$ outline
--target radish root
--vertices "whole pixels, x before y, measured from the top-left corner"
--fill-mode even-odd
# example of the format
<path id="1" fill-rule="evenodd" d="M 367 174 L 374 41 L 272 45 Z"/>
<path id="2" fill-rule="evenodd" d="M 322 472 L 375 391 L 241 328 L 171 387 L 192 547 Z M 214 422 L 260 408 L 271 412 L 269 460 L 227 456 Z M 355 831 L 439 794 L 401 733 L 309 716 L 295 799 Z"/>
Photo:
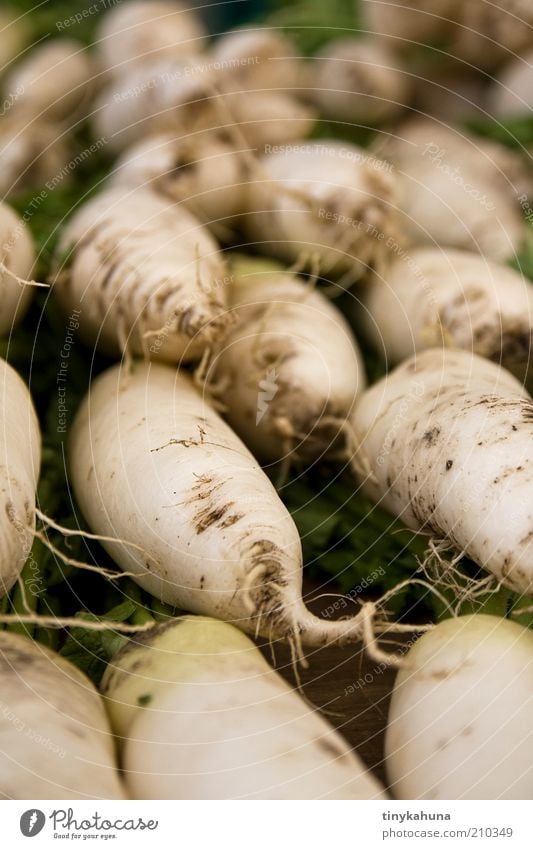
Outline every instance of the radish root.
<path id="1" fill-rule="evenodd" d="M 86 563 L 69 557 L 52 543 L 44 532 L 39 530 L 33 531 L 35 538 L 39 539 L 43 544 L 47 548 L 65 564 L 79 569 L 96 573 L 109 580 L 118 580 L 125 577 L 137 578 L 140 572 L 118 572 L 99 566 Z"/>
<path id="2" fill-rule="evenodd" d="M 124 539 L 96 534 L 78 529 L 71 529 L 59 524 L 49 517 L 38 508 L 35 508 L 35 515 L 45 524 L 61 533 L 65 536 L 79 536 L 101 542 L 108 542 L 119 543 L 136 549 L 148 557 L 149 553 L 142 546 Z"/>
<path id="3" fill-rule="evenodd" d="M 0 273 L 6 274 L 14 280 L 21 286 L 30 286 L 35 287 L 50 288 L 50 284 L 33 280 L 26 279 L 19 276 L 8 267 L 4 261 L 0 261 Z"/>
<path id="4" fill-rule="evenodd" d="M 114 630 L 121 633 L 135 633 L 148 631 L 160 624 L 156 621 L 135 625 L 108 620 L 101 620 L 97 621 L 87 620 L 75 616 L 69 617 L 64 617 L 48 616 L 40 614 L 20 614 L 0 614 L 0 623 L 5 624 L 35 624 L 47 628 L 60 628 L 73 627 L 96 631 L 103 631 Z"/>
<path id="5" fill-rule="evenodd" d="M 427 631 L 434 627 L 432 623 L 418 624 L 397 623 L 381 618 L 385 613 L 384 604 L 398 592 L 414 583 L 424 587 L 438 596 L 443 603 L 447 605 L 445 597 L 428 582 L 420 579 L 409 579 L 398 584 L 375 602 L 371 601 L 363 602 L 356 616 L 332 621 L 323 620 L 313 615 L 304 605 L 300 611 L 298 604 L 285 629 L 285 638 L 290 646 L 293 665 L 296 659 L 304 668 L 308 665 L 304 654 L 301 636 L 311 618 L 314 631 L 318 633 L 319 625 L 325 626 L 323 637 L 317 641 L 317 645 L 327 645 L 330 641 L 340 644 L 354 641 L 354 629 L 359 632 L 360 638 L 369 657 L 376 662 L 398 667 L 403 664 L 403 658 L 397 654 L 384 651 L 379 645 L 378 638 L 391 633 L 410 633 Z M 260 622 L 265 619 L 279 626 L 283 611 L 281 600 L 285 590 L 281 583 L 268 578 L 276 572 L 273 562 L 264 560 L 247 569 L 242 582 L 242 595 L 246 610 L 257 621 L 256 636 L 259 631 Z M 263 557 L 263 552 L 259 551 L 250 558 Z M 333 632 L 330 639 L 328 631 Z"/>
<path id="6" fill-rule="evenodd" d="M 444 555 L 450 554 L 450 544 L 448 540 L 431 538 L 424 559 L 420 563 L 420 569 L 433 586 L 444 592 L 448 591 L 452 593 L 456 602 L 453 607 L 453 615 L 457 616 L 461 614 L 462 609 L 465 604 L 478 602 L 482 604 L 484 598 L 498 592 L 502 585 L 494 575 L 488 575 L 481 578 L 473 578 L 457 567 L 465 555 L 462 551 L 449 558 Z M 447 609 L 451 609 L 448 602 Z"/>

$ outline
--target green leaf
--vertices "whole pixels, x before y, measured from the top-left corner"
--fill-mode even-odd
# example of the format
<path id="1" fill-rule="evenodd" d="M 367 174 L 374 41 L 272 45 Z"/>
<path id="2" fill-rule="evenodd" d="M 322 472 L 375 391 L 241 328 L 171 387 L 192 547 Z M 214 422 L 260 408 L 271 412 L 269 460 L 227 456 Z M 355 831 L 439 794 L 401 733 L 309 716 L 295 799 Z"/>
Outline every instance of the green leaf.
<path id="1" fill-rule="evenodd" d="M 482 119 L 475 119 L 465 122 L 465 126 L 471 131 L 479 135 L 495 140 L 509 147 L 518 148 L 522 148 L 530 146 L 533 142 L 533 117 L 529 116 L 507 119 L 504 120 L 489 116 Z"/>
<path id="2" fill-rule="evenodd" d="M 127 638 L 115 632 L 111 629 L 99 631 L 83 628 L 83 620 L 92 621 L 99 621 L 103 618 L 87 612 L 77 614 L 80 620 L 80 627 L 71 628 L 61 652 L 63 656 L 72 662 L 98 685 L 108 662 L 120 648 L 127 643 Z M 105 619 L 118 623 L 127 621 L 136 611 L 137 606 L 134 601 L 127 599 L 106 613 Z"/>
<path id="3" fill-rule="evenodd" d="M 358 4 L 352 0 L 330 0 L 326 3 L 322 0 L 298 0 L 288 3 L 283 0 L 277 0 L 274 10 L 265 21 L 267 25 L 284 30 L 295 42 L 304 53 L 312 54 L 329 41 L 339 37 L 355 36 L 359 35 L 360 19 Z"/>

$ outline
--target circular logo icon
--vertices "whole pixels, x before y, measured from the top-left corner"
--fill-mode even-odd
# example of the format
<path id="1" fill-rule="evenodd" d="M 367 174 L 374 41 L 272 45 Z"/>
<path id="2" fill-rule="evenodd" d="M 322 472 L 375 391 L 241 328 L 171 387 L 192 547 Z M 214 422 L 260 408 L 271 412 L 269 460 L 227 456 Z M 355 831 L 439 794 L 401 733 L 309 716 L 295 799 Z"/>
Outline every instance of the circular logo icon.
<path id="1" fill-rule="evenodd" d="M 23 813 L 20 819 L 20 829 L 23 835 L 27 837 L 33 837 L 40 833 L 45 824 L 46 818 L 44 813 L 38 809 L 30 809 Z"/>

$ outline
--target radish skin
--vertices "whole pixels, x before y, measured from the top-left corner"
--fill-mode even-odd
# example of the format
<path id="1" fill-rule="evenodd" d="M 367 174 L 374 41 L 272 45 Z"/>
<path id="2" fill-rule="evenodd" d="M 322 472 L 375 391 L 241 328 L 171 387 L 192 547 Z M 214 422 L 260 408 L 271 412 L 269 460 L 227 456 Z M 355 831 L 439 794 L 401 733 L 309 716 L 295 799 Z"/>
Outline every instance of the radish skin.
<path id="1" fill-rule="evenodd" d="M 241 257 L 231 264 L 233 279 L 230 291 L 230 302 L 238 321 L 212 364 L 215 384 L 220 383 L 229 423 L 257 457 L 263 460 L 277 460 L 291 454 L 309 459 L 318 459 L 328 452 L 339 451 L 346 439 L 343 429 L 357 397 L 365 385 L 364 364 L 356 341 L 348 324 L 338 309 L 320 293 L 282 267 L 267 261 Z"/>
<path id="2" fill-rule="evenodd" d="M 23 92 L 16 98 L 15 109 L 22 110 L 26 117 L 30 115 L 52 122 L 72 117 L 72 113 L 91 92 L 95 70 L 90 55 L 82 43 L 72 39 L 53 39 L 33 50 L 17 64 L 7 77 L 3 86 L 4 96 L 8 97 L 18 91 Z"/>
<path id="3" fill-rule="evenodd" d="M 395 50 L 404 51 L 434 44 L 446 55 L 474 68 L 485 70 L 495 68 L 508 57 L 522 53 L 533 45 L 533 12 L 528 0 L 499 0 L 495 3 L 484 0 L 406 0 L 364 0 L 362 7 L 364 28 L 372 31 L 374 35 L 386 39 Z"/>
<path id="4" fill-rule="evenodd" d="M 3 199 L 30 190 L 39 188 L 39 192 L 54 189 L 56 180 L 68 182 L 69 175 L 63 170 L 69 162 L 68 143 L 58 132 L 57 123 L 50 123 L 37 119 L 30 115 L 26 116 L 25 110 L 12 108 L 0 122 L 0 194 Z"/>
<path id="5" fill-rule="evenodd" d="M 227 72 L 223 76 L 224 90 L 248 88 L 255 91 L 265 89 L 286 92 L 297 88 L 304 80 L 305 71 L 302 60 L 298 56 L 298 50 L 295 44 L 281 32 L 264 27 L 248 28 L 233 30 L 223 34 L 211 48 L 210 55 L 215 63 L 219 63 L 227 68 Z"/>
<path id="6" fill-rule="evenodd" d="M 484 70 L 494 68 L 511 57 L 523 53 L 533 47 L 533 8 L 527 0 L 500 0 L 496 3 L 488 3 L 483 0 L 469 0 L 469 3 L 460 3 L 458 7 L 458 24 L 450 49 L 453 54 L 473 65 Z"/>
<path id="7" fill-rule="evenodd" d="M 27 310 L 31 301 L 33 290 L 32 285 L 25 285 L 16 279 L 29 280 L 35 260 L 35 253 L 31 234 L 25 222 L 6 204 L 0 202 L 0 336 L 6 335 L 20 322 Z"/>
<path id="8" fill-rule="evenodd" d="M 385 258 L 392 243 L 396 244 L 395 177 L 387 163 L 377 160 L 355 145 L 338 141 L 320 140 L 271 148 L 259 161 L 257 173 L 249 186 L 248 213 L 243 221 L 250 239 L 259 250 L 277 255 L 290 262 L 312 253 L 320 258 L 320 273 L 345 273 L 355 280 Z"/>
<path id="9" fill-rule="evenodd" d="M 351 419 L 360 449 L 353 462 L 367 496 L 400 517 L 409 528 L 422 528 L 469 557 L 514 591 L 533 594 L 533 507 L 530 496 L 532 477 L 530 444 L 533 433 L 533 402 L 516 378 L 490 361 L 465 352 L 430 349 L 408 360 L 362 394 Z"/>
<path id="10" fill-rule="evenodd" d="M 384 790 L 338 733 L 273 670 L 250 640 L 229 624 L 201 617 L 183 617 L 162 627 L 141 643 L 131 643 L 114 658 L 107 670 L 102 685 L 113 728 L 121 743 L 122 765 L 128 790 L 134 799 L 385 799 Z"/>
<path id="11" fill-rule="evenodd" d="M 199 123 L 208 108 L 206 101 L 212 91 L 213 79 L 211 74 L 196 70 L 199 61 L 197 57 L 181 60 L 171 57 L 165 57 L 131 67 L 128 72 L 114 78 L 105 87 L 96 101 L 93 119 L 93 132 L 95 136 L 106 138 L 112 151 L 121 151 L 151 134 L 170 131 L 176 134 L 188 135 L 192 128 L 199 128 Z"/>
<path id="12" fill-rule="evenodd" d="M 0 539 L 0 597 L 4 596 L 16 582 L 30 553 L 35 525 L 35 493 L 39 472 L 41 444 L 40 430 L 29 392 L 25 384 L 12 367 L 0 358 L 0 385 L 2 392 L 2 427 L 0 433 L 0 514 L 1 518 Z"/>
<path id="13" fill-rule="evenodd" d="M 514 59 L 505 66 L 500 73 L 498 78 L 491 84 L 487 98 L 488 104 L 487 108 L 490 115 L 504 120 L 529 116 L 533 107 L 533 52 L 529 52 L 525 55 Z"/>
<path id="14" fill-rule="evenodd" d="M 485 79 L 471 68 L 469 73 L 464 65 L 441 66 L 432 62 L 422 62 L 416 69 L 416 75 L 413 81 L 413 96 L 414 106 L 418 114 L 438 119 L 446 124 L 458 124 L 481 119 L 492 113 L 487 105 L 488 91 Z"/>
<path id="15" fill-rule="evenodd" d="M 360 5 L 364 23 L 363 30 L 369 29 L 374 37 L 381 38 L 387 41 L 394 50 L 403 51 L 416 47 L 418 43 L 429 43 L 442 40 L 443 35 L 449 30 L 454 18 L 458 0 L 406 0 L 366 0 Z"/>
<path id="16" fill-rule="evenodd" d="M 136 66 L 163 57 L 182 59 L 200 53 L 203 48 L 206 35 L 206 31 L 200 17 L 189 8 L 175 2 L 164 2 L 164 0 L 129 0 L 129 2 L 114 8 L 104 15 L 102 24 L 97 32 L 96 47 L 98 58 L 102 67 L 114 75 L 124 74 Z"/>
<path id="17" fill-rule="evenodd" d="M 531 708 L 531 693 L 533 689 L 533 635 L 531 631 L 511 621 L 492 616 L 477 614 L 445 620 L 419 639 L 410 650 L 396 680 L 391 701 L 385 745 L 387 772 L 392 792 L 400 799 L 533 799 L 533 726 Z"/>
<path id="18" fill-rule="evenodd" d="M 357 124 L 362 122 L 379 123 L 392 117 L 408 103 L 410 86 L 409 79 L 393 54 L 378 40 L 343 38 L 328 43 L 324 49 L 315 56 L 312 66 L 312 99 L 319 109 L 321 114 L 333 119 Z"/>
<path id="19" fill-rule="evenodd" d="M 396 165 L 402 214 L 401 223 L 408 240 L 415 246 L 450 247 L 478 252 L 493 260 L 503 262 L 514 257 L 526 235 L 525 225 L 517 199 L 524 176 L 521 161 L 513 152 L 494 142 L 473 138 L 429 119 L 416 119 L 401 126 L 380 152 Z"/>
<path id="20" fill-rule="evenodd" d="M 494 360 L 521 377 L 526 377 L 533 352 L 533 286 L 516 271 L 509 267 L 490 262 L 478 254 L 461 251 L 421 248 L 411 252 L 408 257 L 397 258 L 386 271 L 383 280 L 370 287 L 366 297 L 365 330 L 376 350 L 381 352 L 389 362 L 395 364 L 424 349 L 441 346 L 463 349 Z"/>
<path id="21" fill-rule="evenodd" d="M 193 140 L 178 138 L 171 134 L 153 135 L 128 149 L 117 161 L 112 178 L 113 184 L 135 187 L 148 187 L 161 198 L 181 203 L 216 233 L 223 233 L 234 224 L 235 220 L 245 209 L 247 172 L 242 156 L 227 142 L 209 135 L 201 135 Z"/>
<path id="22" fill-rule="evenodd" d="M 227 116 L 221 128 L 222 133 L 233 134 L 233 125 L 237 125 L 241 135 L 251 148 L 259 150 L 298 141 L 311 133 L 316 123 L 316 112 L 311 106 L 300 102 L 293 97 L 280 91 L 245 91 L 225 94 L 222 100 L 224 112 Z M 221 123 L 220 118 L 213 117 L 210 124 L 218 127 Z M 220 106 L 216 105 L 216 111 L 220 114 Z"/>
<path id="23" fill-rule="evenodd" d="M 216 242 L 207 229 L 188 211 L 159 197 L 147 188 L 133 192 L 121 187 L 112 187 L 90 200 L 78 211 L 62 233 L 56 261 L 54 291 L 66 312 L 80 309 L 80 332 L 87 342 L 113 353 L 128 350 L 172 362 L 199 359 L 206 347 L 222 337 L 227 329 L 228 317 L 225 311 L 225 266 Z"/>
<path id="24" fill-rule="evenodd" d="M 264 472 L 234 432 L 204 400 L 186 376 L 160 364 L 137 364 L 130 375 L 115 366 L 95 380 L 73 423 L 69 448 L 71 477 L 77 501 L 91 528 L 98 534 L 129 541 L 130 545 L 105 542 L 105 546 L 119 567 L 137 573 L 136 581 L 154 596 L 180 609 L 234 622 L 245 631 L 307 647 L 356 641 L 363 634 L 363 611 L 355 618 L 336 621 L 322 620 L 310 613 L 302 601 L 302 550 L 296 526 Z M 132 547 L 132 543 L 141 547 L 145 554 Z"/>
<path id="25" fill-rule="evenodd" d="M 40 644 L 21 636 L 1 630 L 0 635 L 0 666 L 2 677 L 2 709 L 0 713 L 0 798 L 7 799 L 124 799 L 125 795 L 115 762 L 114 742 L 102 701 L 92 682 L 73 665 Z"/>
<path id="26" fill-rule="evenodd" d="M 259 147 L 267 143 L 277 144 L 294 140 L 310 132 L 315 122 L 315 114 L 313 109 L 282 92 L 272 91 L 227 90 L 224 81 L 225 68 L 219 71 L 208 57 L 195 57 L 185 62 L 170 58 L 166 58 L 141 66 L 122 76 L 104 89 L 96 103 L 93 121 L 95 135 L 106 139 L 111 149 L 119 151 L 151 134 L 170 132 L 176 136 L 190 137 L 194 133 L 206 130 L 218 135 L 234 137 L 236 124 L 249 147 Z"/>

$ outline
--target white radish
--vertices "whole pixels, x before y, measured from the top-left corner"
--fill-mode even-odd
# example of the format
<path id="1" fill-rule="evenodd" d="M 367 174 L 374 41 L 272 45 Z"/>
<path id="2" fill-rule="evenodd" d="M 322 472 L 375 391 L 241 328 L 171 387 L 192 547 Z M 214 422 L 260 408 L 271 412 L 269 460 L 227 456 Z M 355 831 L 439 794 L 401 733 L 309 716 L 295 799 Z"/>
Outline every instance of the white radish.
<path id="1" fill-rule="evenodd" d="M 477 251 L 491 259 L 503 261 L 515 256 L 525 237 L 525 226 L 518 201 L 519 183 L 523 177 L 521 160 L 511 151 L 496 143 L 472 137 L 430 119 L 417 119 L 401 126 L 381 152 L 396 165 L 400 187 L 400 203 L 403 213 L 401 221 L 408 239 L 415 245 L 437 245 Z"/>
<path id="2" fill-rule="evenodd" d="M 94 66 L 86 47 L 80 42 L 70 39 L 52 39 L 37 47 L 19 62 L 4 80 L 3 91 L 5 97 L 14 96 L 16 100 L 14 108 L 22 110 L 26 117 L 30 115 L 50 121 L 74 118 L 72 114 L 91 94 L 94 87 Z"/>
<path id="3" fill-rule="evenodd" d="M 236 218 L 245 208 L 248 172 L 241 153 L 227 142 L 210 135 L 202 135 L 193 139 L 177 138 L 173 134 L 153 135 L 128 149 L 116 163 L 112 179 L 113 183 L 139 187 L 148 186 L 161 198 L 182 203 L 214 232 L 222 234 L 232 227 Z"/>
<path id="4" fill-rule="evenodd" d="M 491 262 L 477 254 L 463 251 L 420 248 L 394 260 L 384 274 L 384 278 L 368 288 L 365 304 L 364 322 L 366 331 L 374 346 L 392 364 L 398 363 L 418 351 L 442 345 L 467 350 L 496 361 L 524 378 L 528 370 L 533 356 L 533 288 L 530 282 L 512 268 Z"/>
<path id="5" fill-rule="evenodd" d="M 121 568 L 136 573 L 135 581 L 159 599 L 185 610 L 234 622 L 243 630 L 275 639 L 286 639 L 296 648 L 355 641 L 362 636 L 372 607 L 362 608 L 356 617 L 340 621 L 320 620 L 305 607 L 302 597 L 302 550 L 296 526 L 263 470 L 234 432 L 202 398 L 187 376 L 161 364 L 137 364 L 129 374 L 115 366 L 95 380 L 73 423 L 69 445 L 70 471 L 77 502 L 94 532 L 130 543 L 106 542 L 105 547 Z"/>
<path id="6" fill-rule="evenodd" d="M 231 266 L 233 280 L 230 290 L 230 304 L 237 319 L 237 325 L 229 334 L 212 365 L 215 384 L 220 383 L 222 400 L 227 410 L 227 420 L 257 457 L 266 460 L 277 460 L 291 455 L 314 459 L 345 449 L 347 420 L 358 395 L 365 386 L 364 366 L 357 343 L 348 324 L 338 309 L 323 295 L 279 265 L 265 260 L 242 257 L 234 260 Z"/>
<path id="7" fill-rule="evenodd" d="M 328 43 L 314 58 L 312 65 L 312 91 L 311 98 L 322 114 L 335 120 L 344 121 L 356 124 L 381 122 L 395 115 L 409 101 L 410 83 L 409 78 L 395 56 L 384 44 L 377 40 L 354 38 L 342 38 Z"/>
<path id="8" fill-rule="evenodd" d="M 104 16 L 96 38 L 96 51 L 101 64 L 108 72 L 120 75 L 141 64 L 165 57 L 181 59 L 200 53 L 203 49 L 206 35 L 206 31 L 200 17 L 184 5 L 176 2 L 131 0 L 112 9 Z"/>
<path id="9" fill-rule="evenodd" d="M 385 799 L 384 789 L 337 732 L 272 669 L 250 639 L 229 624 L 202 617 L 184 617 L 159 628 L 140 644 L 131 642 L 109 664 L 102 685 L 114 731 L 121 742 L 121 760 L 127 788 L 134 799 Z"/>
<path id="10" fill-rule="evenodd" d="M 167 58 L 141 66 L 116 80 L 104 89 L 97 102 L 93 119 L 95 135 L 106 139 L 112 149 L 121 150 L 151 134 L 170 132 L 175 135 L 186 137 L 203 130 L 210 130 L 219 135 L 234 138 L 236 124 L 249 147 L 258 147 L 266 143 L 282 143 L 306 135 L 314 127 L 315 113 L 310 107 L 281 92 L 272 91 L 224 90 L 224 70 L 218 71 L 208 57 L 194 57 L 186 62 Z"/>
<path id="11" fill-rule="evenodd" d="M 94 136 L 105 138 L 111 149 L 119 151 L 151 134 L 170 131 L 176 134 L 181 132 L 185 135 L 198 126 L 199 118 L 206 110 L 205 102 L 212 90 L 212 76 L 195 69 L 198 61 L 195 56 L 186 61 L 170 57 L 143 63 L 114 78 L 103 90 L 97 99 L 92 120 Z"/>
<path id="12" fill-rule="evenodd" d="M 128 350 L 175 362 L 198 359 L 207 346 L 223 336 L 227 328 L 228 318 L 225 308 L 225 266 L 217 244 L 207 229 L 187 210 L 161 198 L 148 189 L 130 191 L 122 187 L 109 188 L 89 201 L 78 211 L 62 233 L 56 262 L 54 291 L 66 311 L 80 309 L 80 332 L 86 340 L 114 353 Z"/>
<path id="13" fill-rule="evenodd" d="M 487 111 L 493 116 L 502 120 L 529 117 L 533 108 L 533 52 L 529 52 L 525 55 L 514 59 L 504 66 L 497 79 L 491 83 L 487 100 Z"/>
<path id="14" fill-rule="evenodd" d="M 393 794 L 399 799 L 533 799 L 533 717 L 531 707 L 533 684 L 533 635 L 530 630 L 506 619 L 479 614 L 445 620 L 418 640 L 410 650 L 396 680 L 391 701 L 385 745 L 387 773 Z"/>
<path id="15" fill-rule="evenodd" d="M 12 367 L 0 358 L 1 421 L 0 436 L 0 514 L 1 518 L 0 541 L 0 597 L 4 596 L 15 583 L 24 566 L 32 545 L 35 526 L 35 492 L 39 473 L 41 442 L 39 426 L 28 388 Z"/>
<path id="16" fill-rule="evenodd" d="M 400 51 L 416 48 L 418 43 L 427 44 L 435 41 L 440 42 L 449 29 L 455 15 L 457 4 L 462 0 L 406 0 L 363 0 L 361 7 L 363 18 L 363 30 L 369 29 L 373 36 L 387 40 L 393 49 Z"/>
<path id="17" fill-rule="evenodd" d="M 214 105 L 215 111 L 212 117 L 203 119 L 207 126 L 213 126 L 228 137 L 235 137 L 235 125 L 240 132 L 240 136 L 250 147 L 261 151 L 261 148 L 267 150 L 273 146 L 296 142 L 310 134 L 316 124 L 316 114 L 314 108 L 297 100 L 293 97 L 280 91 L 244 91 L 226 92 Z"/>
<path id="18" fill-rule="evenodd" d="M 35 252 L 31 235 L 26 223 L 6 203 L 0 203 L 0 336 L 8 334 L 23 317 L 29 306 L 33 291 L 33 287 L 24 283 L 30 278 L 35 259 Z"/>
<path id="19" fill-rule="evenodd" d="M 215 67 L 225 72 L 222 76 L 224 88 L 228 91 L 231 87 L 258 90 L 262 89 L 287 91 L 297 88 L 304 81 L 305 71 L 302 61 L 298 55 L 297 47 L 286 35 L 278 31 L 264 27 L 248 27 L 234 30 L 223 34 L 213 45 L 210 52 Z"/>
<path id="20" fill-rule="evenodd" d="M 533 47 L 533 6 L 526 0 L 499 0 L 495 3 L 488 3 L 484 0 L 469 0 L 468 4 L 459 2 L 457 12 L 458 25 L 455 31 L 449 49 L 452 54 L 474 66 L 483 69 L 492 69 L 512 57 L 525 52 Z"/>
<path id="21" fill-rule="evenodd" d="M 364 0 L 362 6 L 364 29 L 370 30 L 374 36 L 385 38 L 395 50 L 406 51 L 435 44 L 448 56 L 457 58 L 472 68 L 492 69 L 511 56 L 522 53 L 533 45 L 532 27 L 533 21 L 532 8 L 528 0 L 499 0 L 495 3 L 484 0 L 406 0 Z"/>
<path id="22" fill-rule="evenodd" d="M 470 68 L 470 73 L 463 64 L 448 66 L 430 60 L 422 62 L 410 70 L 414 78 L 412 82 L 413 87 L 412 100 L 418 114 L 435 118 L 447 124 L 463 123 L 469 120 L 483 120 L 487 115 L 488 88 L 484 78 Z"/>
<path id="23" fill-rule="evenodd" d="M 257 171 L 249 186 L 248 213 L 244 220 L 249 238 L 259 250 L 276 254 L 289 261 L 298 260 L 302 254 L 315 254 L 320 258 L 320 273 L 346 273 L 351 279 L 357 279 L 384 260 L 392 244 L 396 244 L 396 179 L 387 163 L 374 158 L 366 151 L 352 144 L 329 140 L 321 140 L 268 148 L 266 154 L 260 158 Z"/>
<path id="24" fill-rule="evenodd" d="M 0 797 L 4 799 L 124 799 L 124 791 L 115 761 L 114 742 L 102 700 L 91 681 L 69 662 L 37 643 L 25 637 L 2 631 L 0 635 L 0 666 L 2 681 L 0 720 Z"/>
<path id="25" fill-rule="evenodd" d="M 473 560 L 510 588 L 520 593 L 533 594 L 533 504 L 531 498 L 533 475 L 530 446 L 533 433 L 533 402 L 516 378 L 490 361 L 462 351 L 430 349 L 405 362 L 363 394 L 355 408 L 352 421 L 360 449 L 354 460 L 354 467 L 362 479 L 363 489 L 370 498 L 398 516 L 411 528 L 423 529 Z"/>
<path id="26" fill-rule="evenodd" d="M 2 198 L 30 190 L 39 190 L 29 203 L 35 208 L 43 201 L 43 195 L 55 187 L 57 181 L 68 181 L 70 170 L 69 165 L 68 142 L 58 131 L 56 123 L 48 123 L 26 114 L 25 110 L 11 109 L 0 123 L 0 194 Z"/>

